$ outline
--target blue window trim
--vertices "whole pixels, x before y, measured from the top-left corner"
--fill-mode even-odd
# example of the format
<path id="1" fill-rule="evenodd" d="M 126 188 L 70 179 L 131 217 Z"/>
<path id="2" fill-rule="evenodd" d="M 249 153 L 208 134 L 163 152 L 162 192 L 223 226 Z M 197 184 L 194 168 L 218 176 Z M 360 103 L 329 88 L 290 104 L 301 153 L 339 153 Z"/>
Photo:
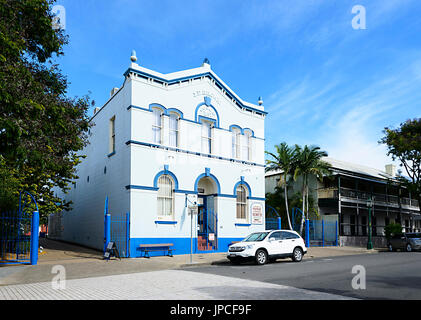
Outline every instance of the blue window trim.
<path id="1" fill-rule="evenodd" d="M 255 200 L 266 201 L 266 198 L 258 197 L 247 197 L 247 199 L 251 200 Z"/>
<path id="2" fill-rule="evenodd" d="M 208 177 L 210 178 L 216 183 L 217 187 L 217 194 L 220 194 L 220 190 L 221 190 L 219 181 L 218 180 L 213 174 L 211 174 L 209 170 L 206 170 L 206 172 L 201 174 L 197 177 L 195 182 L 194 187 L 195 192 L 198 192 L 198 184 L 201 178 L 202 179 L 204 177 Z"/>
<path id="3" fill-rule="evenodd" d="M 157 173 L 154 179 L 153 184 L 154 188 L 158 188 L 158 181 L 159 177 L 163 175 L 167 175 L 171 176 L 174 182 L 175 188 L 176 190 L 179 189 L 178 186 L 178 180 L 174 173 L 170 171 L 169 171 L 167 166 L 164 166 L 164 170 L 161 171 Z"/>
<path id="4" fill-rule="evenodd" d="M 235 226 L 244 226 L 248 227 L 252 225 L 249 223 L 235 223 Z"/>
<path id="5" fill-rule="evenodd" d="M 154 187 L 147 186 L 135 185 L 128 185 L 124 187 L 128 190 L 132 189 L 143 190 L 158 191 L 158 188 Z"/>
<path id="6" fill-rule="evenodd" d="M 177 224 L 177 221 L 171 221 L 159 220 L 155 220 L 155 224 L 164 224 L 173 225 Z"/>
<path id="7" fill-rule="evenodd" d="M 210 118 L 202 116 L 198 116 L 198 111 L 201 106 L 205 105 L 211 108 L 215 111 L 217 119 L 216 120 L 216 127 L 219 127 L 219 115 L 215 107 L 211 104 L 206 104 L 206 102 L 202 102 L 196 106 L 195 113 L 195 121 L 199 123 L 201 123 L 200 120 L 201 118 L 212 121 L 215 121 L 215 119 Z"/>
<path id="8" fill-rule="evenodd" d="M 241 185 L 245 186 L 248 190 L 248 198 L 251 198 L 252 194 L 250 185 L 245 181 L 243 176 L 240 177 L 240 181 L 238 181 L 235 185 L 233 190 L 233 194 L 236 195 L 236 190 L 239 185 Z"/>
<path id="9" fill-rule="evenodd" d="M 184 117 L 183 112 L 176 108 L 168 108 L 167 110 L 167 114 L 169 117 L 170 113 L 174 113 L 178 114 L 178 115 L 180 119 L 184 119 Z"/>
<path id="10" fill-rule="evenodd" d="M 244 131 L 248 130 L 252 133 L 251 137 L 257 139 L 265 141 L 265 138 L 256 137 L 254 132 L 252 129 L 248 128 L 244 128 L 244 129 L 237 125 L 231 125 L 228 130 L 219 126 L 219 122 L 215 119 L 208 118 L 203 116 L 199 116 L 200 119 L 204 118 L 203 119 L 214 122 L 215 124 L 215 128 L 218 129 L 226 131 L 232 132 L 232 128 L 235 127 L 241 130 L 242 135 Z M 165 109 L 164 115 L 169 115 L 170 112 L 177 112 L 179 115 L 181 120 L 193 123 L 200 124 L 201 122 L 200 120 L 198 121 L 192 120 L 185 118 L 183 112 L 176 108 L 167 108 L 169 109 Z M 145 108 L 133 105 L 131 105 L 126 109 L 128 110 L 132 109 L 136 109 L 149 112 L 152 112 L 152 109 Z M 164 106 L 157 104 L 156 108 L 165 108 Z"/>
<path id="11" fill-rule="evenodd" d="M 109 157 L 113 156 L 113 155 L 117 152 L 114 151 L 110 153 L 106 156 Z"/>
<path id="12" fill-rule="evenodd" d="M 152 111 L 154 110 L 152 109 L 159 109 L 161 110 L 163 114 L 167 114 L 167 109 L 162 105 L 157 103 L 153 103 L 149 105 L 149 110 Z"/>
<path id="13" fill-rule="evenodd" d="M 242 128 L 241 126 L 234 124 L 229 126 L 229 131 L 231 131 L 232 132 L 234 128 L 239 129 L 242 135 L 244 135 L 246 132 L 247 131 L 251 133 L 251 137 L 256 138 L 254 134 L 254 131 L 252 129 L 248 128 Z"/>

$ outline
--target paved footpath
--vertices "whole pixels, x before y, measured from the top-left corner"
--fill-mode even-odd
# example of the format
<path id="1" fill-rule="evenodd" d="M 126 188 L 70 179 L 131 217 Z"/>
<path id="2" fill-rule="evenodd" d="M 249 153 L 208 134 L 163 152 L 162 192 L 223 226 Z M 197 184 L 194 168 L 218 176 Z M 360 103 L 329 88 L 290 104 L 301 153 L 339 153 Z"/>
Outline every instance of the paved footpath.
<path id="1" fill-rule="evenodd" d="M 156 271 L 67 280 L 64 289 L 58 290 L 53 288 L 52 282 L 44 282 L 4 286 L 0 286 L 0 300 L 163 300 L 250 300 L 257 300 L 261 299 L 268 300 L 349 300 L 349 297 L 307 290 L 286 286 L 262 282 L 181 270 L 163 270 Z"/>

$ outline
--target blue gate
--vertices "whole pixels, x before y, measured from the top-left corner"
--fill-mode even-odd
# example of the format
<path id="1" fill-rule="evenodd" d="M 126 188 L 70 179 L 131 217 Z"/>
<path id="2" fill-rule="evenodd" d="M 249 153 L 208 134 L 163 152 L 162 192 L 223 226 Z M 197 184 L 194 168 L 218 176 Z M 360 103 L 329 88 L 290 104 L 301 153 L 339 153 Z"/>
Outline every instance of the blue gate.
<path id="1" fill-rule="evenodd" d="M 310 246 L 338 246 L 338 226 L 337 221 L 312 220 L 306 220 L 306 234 L 308 233 L 308 239 L 306 235 L 306 242 Z"/>
<path id="2" fill-rule="evenodd" d="M 198 222 L 198 228 L 197 247 L 198 251 L 217 250 L 218 246 L 217 229 L 218 231 L 218 222 L 217 215 L 213 209 L 208 209 L 202 206 L 199 208 L 197 224 Z"/>
<path id="3" fill-rule="evenodd" d="M 116 216 L 111 215 L 110 232 L 110 237 L 111 241 L 115 242 L 119 253 L 121 257 L 130 257 L 129 247 L 130 248 L 129 244 L 130 234 L 130 216 L 128 212 L 124 215 Z"/>
<path id="4" fill-rule="evenodd" d="M 124 215 L 113 215 L 109 214 L 108 209 L 108 196 L 105 200 L 104 213 L 104 253 L 109 242 L 114 242 L 121 257 L 130 257 L 130 216 L 129 212 Z"/>
<path id="5" fill-rule="evenodd" d="M 20 193 L 19 200 L 19 209 L 15 211 L 0 212 L 0 264 L 37 264 L 38 256 L 39 215 L 38 211 L 38 207 L 34 198 L 28 192 L 22 192 L 25 197 L 23 204 L 22 201 L 22 193 Z M 29 205 L 32 201 L 35 206 L 36 210 L 32 211 Z"/>

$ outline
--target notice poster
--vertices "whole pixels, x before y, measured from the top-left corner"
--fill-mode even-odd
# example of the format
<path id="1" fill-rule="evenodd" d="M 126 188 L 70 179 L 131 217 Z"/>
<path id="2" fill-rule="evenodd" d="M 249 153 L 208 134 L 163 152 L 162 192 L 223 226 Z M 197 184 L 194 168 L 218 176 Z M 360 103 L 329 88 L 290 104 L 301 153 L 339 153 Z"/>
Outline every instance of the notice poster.
<path id="1" fill-rule="evenodd" d="M 252 224 L 263 224 L 263 208 L 262 204 L 258 203 L 253 203 L 251 206 Z"/>

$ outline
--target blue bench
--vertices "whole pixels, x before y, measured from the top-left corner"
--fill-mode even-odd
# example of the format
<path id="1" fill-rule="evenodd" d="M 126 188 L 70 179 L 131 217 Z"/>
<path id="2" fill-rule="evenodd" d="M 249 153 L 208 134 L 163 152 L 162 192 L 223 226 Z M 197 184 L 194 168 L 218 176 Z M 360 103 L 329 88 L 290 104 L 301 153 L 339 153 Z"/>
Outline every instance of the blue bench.
<path id="1" fill-rule="evenodd" d="M 168 253 L 167 255 L 171 257 L 173 257 L 172 251 L 176 249 L 172 249 L 173 245 L 172 243 L 165 243 L 161 244 L 139 244 L 140 250 L 144 252 L 144 257 L 150 258 L 149 252 L 152 251 L 167 251 Z"/>

